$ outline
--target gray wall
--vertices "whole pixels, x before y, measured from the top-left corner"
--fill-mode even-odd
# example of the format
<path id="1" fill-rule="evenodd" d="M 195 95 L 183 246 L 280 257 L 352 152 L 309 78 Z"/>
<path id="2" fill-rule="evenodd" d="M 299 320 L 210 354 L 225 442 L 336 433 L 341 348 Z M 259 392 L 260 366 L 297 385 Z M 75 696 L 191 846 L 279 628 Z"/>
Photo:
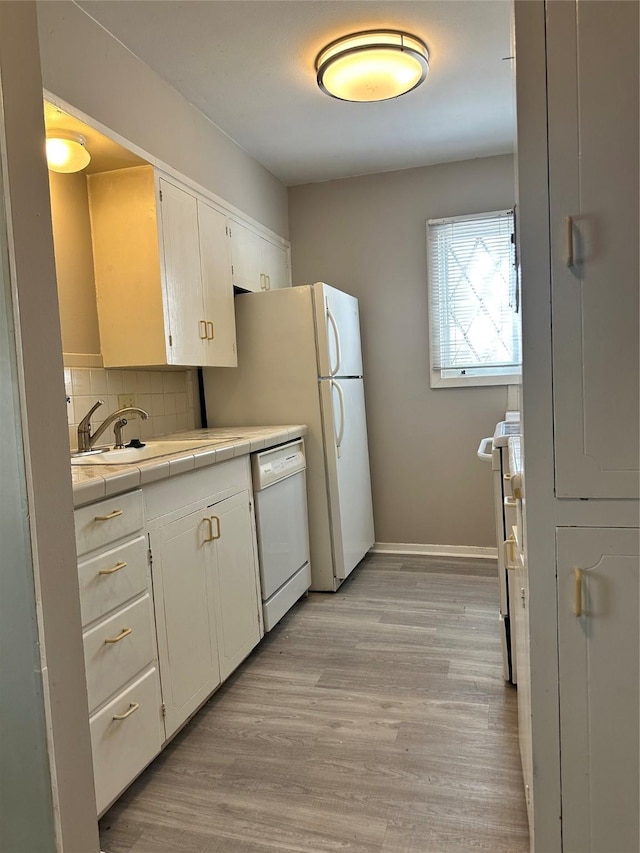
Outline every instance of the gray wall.
<path id="1" fill-rule="evenodd" d="M 428 321 L 426 271 L 426 219 L 501 209 L 514 204 L 514 165 L 512 156 L 500 156 L 289 188 L 290 234 L 294 285 L 322 280 L 359 297 L 360 305 L 376 536 L 377 542 L 485 546 L 495 546 L 490 466 L 479 461 L 475 455 L 480 438 L 492 434 L 496 422 L 504 416 L 507 400 L 506 387 L 429 389 Z"/>
<path id="2" fill-rule="evenodd" d="M 288 237 L 286 190 L 280 182 L 148 67 L 120 44 L 70 0 L 47 0 L 37 4 L 41 59 L 44 88 L 216 194 L 282 236 Z"/>

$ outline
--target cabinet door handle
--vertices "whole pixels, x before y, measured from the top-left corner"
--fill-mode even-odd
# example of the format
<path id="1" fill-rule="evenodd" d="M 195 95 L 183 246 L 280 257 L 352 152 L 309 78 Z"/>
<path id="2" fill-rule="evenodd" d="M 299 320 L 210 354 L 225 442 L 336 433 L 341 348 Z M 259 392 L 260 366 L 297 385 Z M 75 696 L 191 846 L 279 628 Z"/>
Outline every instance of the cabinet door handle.
<path id="1" fill-rule="evenodd" d="M 208 536 L 205 536 L 204 541 L 205 543 L 213 541 L 217 537 L 214 537 L 213 532 L 213 528 L 212 519 L 209 517 L 204 517 L 203 520 L 208 526 Z"/>
<path id="2" fill-rule="evenodd" d="M 567 259 L 566 263 L 569 268 L 573 267 L 575 262 L 574 253 L 574 220 L 572 216 L 567 216 L 565 220 L 566 230 L 567 254 Z"/>
<path id="3" fill-rule="evenodd" d="M 211 524 L 215 519 L 216 525 L 216 535 L 211 536 L 214 539 L 221 539 L 221 529 L 220 518 L 217 516 L 212 516 L 210 519 Z"/>
<path id="4" fill-rule="evenodd" d="M 132 629 L 129 627 L 124 627 L 121 631 L 116 637 L 109 638 L 105 638 L 104 643 L 107 644 L 112 644 L 116 643 L 120 641 L 132 633 Z"/>
<path id="5" fill-rule="evenodd" d="M 119 509 L 116 509 L 111 512 L 105 515 L 100 515 L 95 517 L 95 521 L 100 522 L 110 520 L 123 515 L 123 510 Z"/>
<path id="6" fill-rule="evenodd" d="M 113 720 L 117 721 L 121 721 L 126 719 L 134 713 L 141 706 L 136 702 L 131 702 L 129 708 L 127 711 L 121 714 L 113 715 Z"/>
<path id="7" fill-rule="evenodd" d="M 214 325 L 212 321 L 207 321 L 207 340 L 213 340 L 215 336 Z M 210 330 L 210 335 L 209 332 L 209 328 Z"/>
<path id="8" fill-rule="evenodd" d="M 260 285 L 262 290 L 266 290 L 266 277 L 264 273 L 260 273 Z"/>
<path id="9" fill-rule="evenodd" d="M 267 274 L 265 274 L 266 285 L 266 289 L 269 290 L 271 289 L 270 280 L 270 276 Z"/>
<path id="10" fill-rule="evenodd" d="M 205 320 L 200 320 L 199 323 L 200 334 L 199 335 L 200 339 L 205 340 L 207 339 L 207 324 Z"/>
<path id="11" fill-rule="evenodd" d="M 123 561 L 120 561 L 113 566 L 113 567 L 106 569 L 99 570 L 98 575 L 110 575 L 125 568 L 127 565 L 127 563 Z"/>
<path id="12" fill-rule="evenodd" d="M 575 616 L 579 618 L 583 615 L 582 586 L 582 570 L 577 567 L 574 571 L 574 591 L 575 595 L 574 610 Z"/>

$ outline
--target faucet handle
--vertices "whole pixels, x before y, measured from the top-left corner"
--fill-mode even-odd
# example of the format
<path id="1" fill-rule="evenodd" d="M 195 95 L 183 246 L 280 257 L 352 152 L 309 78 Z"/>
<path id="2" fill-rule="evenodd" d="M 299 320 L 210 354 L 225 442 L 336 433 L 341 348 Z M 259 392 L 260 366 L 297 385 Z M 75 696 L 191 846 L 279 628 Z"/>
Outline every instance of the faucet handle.
<path id="1" fill-rule="evenodd" d="M 96 410 L 105 403 L 104 401 L 99 399 L 82 419 L 79 425 L 84 427 L 88 425 L 91 417 Z"/>
<path id="2" fill-rule="evenodd" d="M 82 418 L 77 427 L 78 447 L 78 452 L 85 452 L 91 450 L 91 430 L 90 419 L 93 414 L 104 402 L 103 400 L 98 400 L 92 407 L 86 415 Z"/>

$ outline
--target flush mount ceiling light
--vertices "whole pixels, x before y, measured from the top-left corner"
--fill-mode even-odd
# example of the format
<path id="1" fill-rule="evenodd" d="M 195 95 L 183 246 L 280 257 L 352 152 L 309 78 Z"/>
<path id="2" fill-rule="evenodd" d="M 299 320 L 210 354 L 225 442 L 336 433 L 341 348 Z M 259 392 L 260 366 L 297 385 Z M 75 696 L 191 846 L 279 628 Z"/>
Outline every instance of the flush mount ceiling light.
<path id="1" fill-rule="evenodd" d="M 86 148 L 86 140 L 82 135 L 65 131 L 55 131 L 46 139 L 46 156 L 49 170 L 61 173 L 70 173 L 77 172 L 83 169 L 89 164 L 91 157 Z"/>
<path id="2" fill-rule="evenodd" d="M 426 45 L 420 38 L 405 32 L 393 30 L 370 30 L 345 36 L 330 43 L 318 54 L 315 64 L 318 86 L 328 95 L 343 100 L 361 102 L 370 102 L 391 99 L 406 93 L 417 87 L 427 77 L 429 54 Z"/>

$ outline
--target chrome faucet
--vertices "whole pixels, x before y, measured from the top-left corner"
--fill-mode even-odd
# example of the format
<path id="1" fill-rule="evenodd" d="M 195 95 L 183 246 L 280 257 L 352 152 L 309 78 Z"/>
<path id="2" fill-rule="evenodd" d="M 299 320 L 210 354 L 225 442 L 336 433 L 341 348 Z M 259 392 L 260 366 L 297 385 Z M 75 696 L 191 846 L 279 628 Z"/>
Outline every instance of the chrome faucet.
<path id="1" fill-rule="evenodd" d="M 137 407 L 126 407 L 119 409 L 107 416 L 93 434 L 91 431 L 91 426 L 90 421 L 91 417 L 98 407 L 104 404 L 104 400 L 98 400 L 77 426 L 78 453 L 88 452 L 92 450 L 97 440 L 108 427 L 111 424 L 118 420 L 123 419 L 123 415 L 129 414 L 133 414 L 137 415 L 144 420 L 148 418 L 148 413 L 142 409 Z"/>

